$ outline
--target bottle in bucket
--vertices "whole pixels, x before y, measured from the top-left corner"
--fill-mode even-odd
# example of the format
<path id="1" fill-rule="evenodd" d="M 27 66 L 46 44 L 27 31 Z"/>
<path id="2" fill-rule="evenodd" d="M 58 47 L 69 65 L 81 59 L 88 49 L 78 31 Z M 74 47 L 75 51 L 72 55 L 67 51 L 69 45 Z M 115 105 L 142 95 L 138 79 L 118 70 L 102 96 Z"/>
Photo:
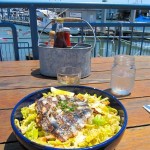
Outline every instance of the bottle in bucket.
<path id="1" fill-rule="evenodd" d="M 64 22 L 63 18 L 58 18 L 57 20 L 56 35 L 54 43 L 54 47 L 59 48 L 66 48 L 67 46 L 64 36 L 63 26 L 63 22 Z"/>
<path id="2" fill-rule="evenodd" d="M 69 47 L 71 46 L 70 37 L 70 28 L 64 27 L 63 29 L 64 33 L 64 37 L 68 48 Z"/>
<path id="3" fill-rule="evenodd" d="M 54 41 L 55 31 L 52 31 L 52 29 L 49 33 L 50 40 L 49 41 L 50 47 L 53 48 L 54 46 Z"/>

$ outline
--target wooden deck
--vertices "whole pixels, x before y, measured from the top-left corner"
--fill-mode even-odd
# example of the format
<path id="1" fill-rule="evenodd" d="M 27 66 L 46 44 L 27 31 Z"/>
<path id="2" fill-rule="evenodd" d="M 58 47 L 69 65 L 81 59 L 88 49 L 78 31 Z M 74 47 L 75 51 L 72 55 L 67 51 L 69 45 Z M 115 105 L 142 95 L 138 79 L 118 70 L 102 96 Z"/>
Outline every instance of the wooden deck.
<path id="1" fill-rule="evenodd" d="M 58 85 L 56 78 L 53 78 L 42 76 L 39 71 L 39 61 L 32 60 L 28 61 L 20 61 L 4 62 L 0 62 L 0 150 L 25 150 L 19 143 L 12 132 L 12 129 L 10 123 L 10 116 L 13 108 L 16 104 L 21 99 L 28 94 L 36 90 L 41 89 L 46 87 Z M 123 137 L 119 144 L 115 150 L 150 150 L 150 114 L 143 107 L 143 105 L 150 104 L 150 56 L 137 56 L 136 59 L 136 75 L 135 84 L 134 88 L 132 92 L 129 96 L 119 97 L 118 98 L 123 104 L 127 110 L 128 116 L 128 123 L 127 128 Z M 105 58 L 101 57 L 99 58 L 92 58 L 92 70 L 90 76 L 81 80 L 81 85 L 89 86 L 93 87 L 110 92 L 110 79 L 111 69 L 113 58 Z"/>

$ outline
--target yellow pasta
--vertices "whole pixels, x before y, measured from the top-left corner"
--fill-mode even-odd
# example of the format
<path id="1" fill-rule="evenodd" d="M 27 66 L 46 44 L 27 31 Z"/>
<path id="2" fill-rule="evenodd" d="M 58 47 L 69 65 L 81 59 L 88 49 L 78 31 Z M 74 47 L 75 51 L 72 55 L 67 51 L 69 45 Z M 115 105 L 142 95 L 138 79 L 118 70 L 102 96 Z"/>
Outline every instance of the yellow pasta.
<path id="1" fill-rule="evenodd" d="M 81 101 L 86 100 L 87 101 L 90 108 L 93 109 L 93 113 L 89 119 L 88 119 L 86 124 L 85 124 L 84 128 L 81 129 L 76 136 L 64 142 L 62 142 L 48 133 L 47 133 L 40 128 L 36 125 L 36 117 L 37 115 L 35 109 L 35 104 L 30 105 L 29 107 L 25 107 L 21 109 L 22 114 L 23 116 L 23 120 L 21 121 L 15 119 L 15 123 L 16 125 L 20 130 L 24 136 L 35 142 L 40 144 L 45 145 L 51 146 L 59 148 L 76 148 L 92 146 L 102 142 L 110 138 L 116 134 L 120 129 L 120 118 L 116 109 L 110 107 L 108 98 L 104 98 L 104 99 L 100 96 L 96 96 L 96 94 L 92 95 L 88 94 L 79 94 L 75 96 L 81 100 Z M 43 93 L 43 96 L 46 97 L 49 95 L 54 94 L 50 92 L 48 93 Z"/>

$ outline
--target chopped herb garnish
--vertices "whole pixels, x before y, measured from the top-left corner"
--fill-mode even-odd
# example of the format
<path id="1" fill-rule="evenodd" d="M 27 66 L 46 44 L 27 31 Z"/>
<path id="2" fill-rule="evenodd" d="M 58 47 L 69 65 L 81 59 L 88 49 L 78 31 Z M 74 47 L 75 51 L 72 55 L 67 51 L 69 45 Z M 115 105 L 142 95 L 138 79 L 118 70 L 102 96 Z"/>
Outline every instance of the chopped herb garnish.
<path id="1" fill-rule="evenodd" d="M 68 103 L 68 101 L 66 100 L 61 100 L 59 101 L 57 106 L 61 108 L 62 110 L 66 112 L 70 112 L 75 111 L 76 105 L 75 107 L 74 103 Z"/>

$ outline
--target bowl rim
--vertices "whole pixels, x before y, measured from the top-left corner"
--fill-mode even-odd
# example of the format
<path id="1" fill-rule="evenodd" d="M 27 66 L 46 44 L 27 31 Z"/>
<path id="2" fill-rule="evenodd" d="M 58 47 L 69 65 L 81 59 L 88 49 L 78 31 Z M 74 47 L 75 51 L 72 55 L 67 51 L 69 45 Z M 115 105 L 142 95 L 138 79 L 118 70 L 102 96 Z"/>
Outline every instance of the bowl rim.
<path id="1" fill-rule="evenodd" d="M 115 139 L 119 138 L 124 132 L 127 126 L 128 118 L 127 112 L 124 106 L 116 97 L 109 93 L 103 90 L 100 90 L 100 89 L 88 86 L 77 85 L 73 86 L 75 85 L 69 85 L 65 86 L 51 86 L 47 88 L 43 88 L 39 90 L 37 90 L 27 95 L 20 100 L 15 106 L 12 111 L 10 120 L 13 131 L 15 134 L 15 135 L 19 137 L 24 141 L 29 144 L 33 144 L 39 146 L 40 146 L 45 149 L 47 150 L 51 149 L 56 150 L 66 150 L 62 148 L 57 148 L 49 146 L 39 144 L 30 140 L 24 136 L 23 135 L 18 129 L 15 124 L 14 121 L 15 117 L 14 119 L 14 115 L 16 111 L 16 110 L 20 104 L 30 97 L 34 95 L 39 92 L 50 89 L 50 87 L 61 88 L 67 87 L 70 88 L 68 87 L 77 88 L 83 88 L 87 89 L 96 90 L 101 92 L 107 95 L 116 101 L 121 107 L 124 113 L 124 123 L 122 125 L 120 130 L 112 137 L 108 139 L 103 142 L 96 145 L 91 146 L 89 147 L 81 148 L 65 149 L 68 150 L 87 150 L 95 148 L 95 149 L 100 147 L 104 147 L 108 145 L 108 143 L 110 143 L 114 141 L 115 141 Z"/>

